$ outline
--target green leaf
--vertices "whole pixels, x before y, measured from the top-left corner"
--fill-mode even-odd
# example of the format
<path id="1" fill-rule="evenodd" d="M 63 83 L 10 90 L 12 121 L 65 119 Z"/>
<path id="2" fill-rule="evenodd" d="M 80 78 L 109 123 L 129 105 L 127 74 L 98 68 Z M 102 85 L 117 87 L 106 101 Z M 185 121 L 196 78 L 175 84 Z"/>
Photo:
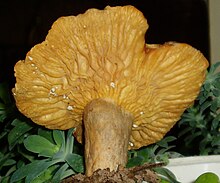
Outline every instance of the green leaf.
<path id="1" fill-rule="evenodd" d="M 207 91 L 210 91 L 211 87 L 211 83 L 207 83 L 204 85 L 204 89 Z"/>
<path id="2" fill-rule="evenodd" d="M 220 62 L 217 62 L 211 66 L 209 72 L 211 74 L 213 74 L 220 65 Z"/>
<path id="3" fill-rule="evenodd" d="M 22 121 L 18 119 L 14 119 L 11 124 L 13 126 L 17 126 L 23 123 Z"/>
<path id="4" fill-rule="evenodd" d="M 220 133 L 219 135 L 214 137 L 211 143 L 212 146 L 219 146 L 220 148 Z"/>
<path id="5" fill-rule="evenodd" d="M 218 131 L 219 126 L 220 128 L 220 114 L 218 114 L 212 121 L 211 130 L 213 131 L 217 130 Z"/>
<path id="6" fill-rule="evenodd" d="M 73 134 L 74 128 L 70 129 L 69 129 L 67 133 L 67 137 L 65 149 L 66 154 L 71 154 L 73 152 L 74 140 Z"/>
<path id="7" fill-rule="evenodd" d="M 17 167 L 18 169 L 24 166 L 25 166 L 25 162 L 21 160 L 20 159 L 17 163 Z"/>
<path id="8" fill-rule="evenodd" d="M 202 95 L 200 95 L 198 99 L 199 99 L 199 103 L 200 105 L 204 103 L 210 96 L 210 93 L 205 91 L 204 91 Z"/>
<path id="9" fill-rule="evenodd" d="M 150 162 L 152 157 L 156 155 L 154 154 L 155 152 L 153 148 L 152 147 L 152 146 L 147 146 L 149 147 L 145 147 L 137 151 L 137 156 L 142 158 L 143 163 L 148 162 Z M 157 145 L 153 146 L 155 147 L 157 147 Z"/>
<path id="10" fill-rule="evenodd" d="M 50 141 L 52 143 L 54 143 L 52 130 L 47 129 L 43 128 L 39 128 L 38 131 L 38 135 L 43 137 Z"/>
<path id="11" fill-rule="evenodd" d="M 218 75 L 218 79 L 216 79 L 213 83 L 214 88 L 215 87 L 213 90 L 213 95 L 215 92 L 216 96 L 219 96 L 220 94 L 219 89 L 220 91 L 220 81 L 219 83 L 220 77 L 220 73 L 218 73 L 219 77 Z"/>
<path id="12" fill-rule="evenodd" d="M 60 147 L 65 140 L 64 132 L 60 130 L 53 130 L 53 138 L 56 144 Z"/>
<path id="13" fill-rule="evenodd" d="M 31 125 L 25 122 L 23 122 L 17 119 L 16 119 L 12 122 L 17 125 L 10 131 L 8 135 L 9 149 L 11 150 L 18 142 L 21 137 L 27 132 L 33 128 Z"/>
<path id="14" fill-rule="evenodd" d="M 163 148 L 159 150 L 157 154 L 164 154 L 169 150 L 175 147 L 174 145 L 172 146 L 168 146 L 167 148 Z"/>
<path id="15" fill-rule="evenodd" d="M 169 159 L 173 158 L 177 158 L 184 157 L 181 153 L 173 151 L 170 151 L 165 153 L 168 154 Z"/>
<path id="16" fill-rule="evenodd" d="M 56 172 L 51 181 L 54 183 L 58 183 L 62 180 L 62 176 L 69 166 L 66 162 L 65 164 L 61 166 L 57 172 Z"/>
<path id="17" fill-rule="evenodd" d="M 38 135 L 32 135 L 28 137 L 24 140 L 24 144 L 26 148 L 26 149 L 32 152 L 37 153 L 41 156 L 48 157 L 52 157 L 57 151 L 58 153 L 59 148 L 58 146 L 52 143 L 48 140 L 45 138 Z"/>
<path id="18" fill-rule="evenodd" d="M 217 97 L 219 97 L 220 95 L 220 90 L 218 89 L 213 89 L 212 91 L 214 96 Z M 217 86 L 220 85 L 219 82 Z"/>
<path id="19" fill-rule="evenodd" d="M 210 134 L 207 134 L 206 137 L 207 138 L 204 138 L 201 142 L 200 140 L 199 146 L 201 151 L 205 151 L 204 150 L 208 144 L 212 141 L 212 138 Z M 205 135 L 204 134 L 204 136 L 205 136 Z"/>
<path id="20" fill-rule="evenodd" d="M 218 100 L 216 99 L 212 101 L 210 109 L 214 112 L 217 110 L 218 106 Z"/>
<path id="21" fill-rule="evenodd" d="M 63 180 L 63 179 L 72 175 L 76 173 L 72 170 L 67 168 L 69 168 L 69 166 L 66 162 L 64 165 L 60 166 L 59 170 L 56 172 L 51 181 L 51 182 L 56 183 L 62 182 L 60 181 Z"/>
<path id="22" fill-rule="evenodd" d="M 169 147 L 168 143 L 170 142 L 174 142 L 172 141 L 176 140 L 176 137 L 172 136 L 168 136 L 164 138 L 160 141 L 156 143 L 158 144 L 158 145 L 162 147 L 167 148 Z"/>
<path id="23" fill-rule="evenodd" d="M 66 157 L 66 161 L 73 169 L 74 170 L 77 172 L 82 173 L 84 172 L 84 164 L 83 157 L 77 154 L 68 154 Z"/>
<path id="24" fill-rule="evenodd" d="M 23 178 L 27 178 L 25 180 L 25 183 L 29 183 L 46 171 L 51 165 L 58 163 L 55 161 L 48 161 L 47 159 L 45 160 L 37 160 L 20 168 L 13 173 L 11 179 L 10 178 L 10 183 L 13 183 L 23 179 Z"/>
<path id="25" fill-rule="evenodd" d="M 141 165 L 145 162 L 143 162 L 143 157 L 139 156 L 136 156 L 136 157 L 129 159 L 126 166 L 128 168 Z"/>
<path id="26" fill-rule="evenodd" d="M 6 131 L 2 131 L 0 134 L 0 140 L 3 139 L 7 134 L 8 136 L 8 131 L 4 129 Z"/>
<path id="27" fill-rule="evenodd" d="M 16 164 L 16 161 L 13 159 L 7 159 L 7 160 L 4 164 L 4 166 L 10 166 Z"/>
<path id="28" fill-rule="evenodd" d="M 211 102 L 209 101 L 207 101 L 203 103 L 200 108 L 201 112 L 202 114 L 203 112 L 204 111 L 209 107 L 211 106 Z"/>
<path id="29" fill-rule="evenodd" d="M 1 152 L 0 157 L 0 169 L 4 166 L 8 165 L 7 164 L 7 162 L 11 157 L 12 156 L 10 152 L 6 153 L 8 154 L 2 154 Z"/>
<path id="30" fill-rule="evenodd" d="M 137 156 L 141 157 L 144 160 L 142 160 L 143 162 L 141 163 L 150 162 L 148 163 L 155 162 L 156 151 L 160 148 L 158 144 L 152 144 L 152 145 L 145 147 L 139 150 L 137 150 Z"/>
<path id="31" fill-rule="evenodd" d="M 62 180 L 70 176 L 75 174 L 75 172 L 71 169 L 67 169 L 62 175 L 61 180 Z"/>
<path id="32" fill-rule="evenodd" d="M 175 176 L 171 171 L 166 168 L 156 167 L 158 168 L 154 168 L 154 171 L 160 175 L 163 175 L 161 176 L 162 178 L 165 177 L 169 182 L 170 183 L 181 183 L 178 181 L 177 180 Z"/>
<path id="33" fill-rule="evenodd" d="M 7 167 L 10 169 L 7 169 L 7 171 L 5 175 L 6 176 L 11 176 L 12 173 L 16 170 L 17 170 L 16 164 L 12 165 L 14 166 Z M 8 180 L 8 182 L 9 182 L 9 181 Z"/>
<path id="34" fill-rule="evenodd" d="M 5 111 L 1 111 L 0 118 L 0 122 L 3 122 L 7 117 L 8 116 L 6 112 Z"/>
<path id="35" fill-rule="evenodd" d="M 10 179 L 10 176 L 3 176 L 5 177 L 0 177 L 1 179 L 0 178 L 1 182 L 2 183 L 8 183 Z"/>
<path id="36" fill-rule="evenodd" d="M 24 145 L 20 146 L 17 146 L 17 149 L 16 149 L 19 155 L 20 155 L 25 159 L 29 160 L 29 162 L 31 162 L 35 160 L 36 159 L 36 155 L 32 153 L 31 153 L 27 150 L 25 150 L 27 149 L 22 146 Z M 23 164 L 25 164 L 24 161 Z M 22 166 L 22 163 L 21 164 Z"/>
<path id="37" fill-rule="evenodd" d="M 46 170 L 39 176 L 32 181 L 30 182 L 33 183 L 38 183 L 49 182 L 47 183 L 51 182 L 51 178 L 52 179 L 54 172 L 56 172 L 57 168 L 59 168 L 60 165 L 53 165 L 51 166 Z M 54 182 L 52 182 L 52 183 L 56 183 Z"/>

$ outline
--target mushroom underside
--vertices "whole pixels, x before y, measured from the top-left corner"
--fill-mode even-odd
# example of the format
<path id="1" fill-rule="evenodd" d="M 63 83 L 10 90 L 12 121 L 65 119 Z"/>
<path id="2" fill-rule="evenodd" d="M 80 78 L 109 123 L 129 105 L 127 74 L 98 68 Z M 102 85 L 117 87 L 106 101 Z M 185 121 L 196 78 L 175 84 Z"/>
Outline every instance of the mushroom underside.
<path id="1" fill-rule="evenodd" d="M 116 170 L 118 166 L 125 166 L 127 161 L 127 149 L 136 149 L 156 142 L 162 138 L 172 127 L 180 117 L 184 110 L 190 106 L 195 99 L 204 80 L 208 62 L 199 51 L 186 44 L 180 43 L 172 43 L 161 45 L 151 45 L 145 44 L 145 35 L 148 25 L 142 13 L 132 6 L 123 7 L 107 7 L 104 11 L 92 9 L 81 15 L 60 18 L 54 23 L 45 40 L 31 49 L 24 60 L 19 61 L 15 66 L 16 85 L 13 91 L 17 106 L 20 111 L 34 122 L 47 128 L 64 130 L 75 127 L 78 141 L 83 137 L 81 130 L 84 126 L 86 175 L 90 176 L 96 169 L 105 169 Z"/>

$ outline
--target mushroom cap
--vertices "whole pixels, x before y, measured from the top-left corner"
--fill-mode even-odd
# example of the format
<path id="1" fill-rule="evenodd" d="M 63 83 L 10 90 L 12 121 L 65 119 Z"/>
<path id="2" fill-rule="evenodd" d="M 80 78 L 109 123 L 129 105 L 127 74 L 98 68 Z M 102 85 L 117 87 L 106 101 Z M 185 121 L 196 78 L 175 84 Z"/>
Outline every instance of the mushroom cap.
<path id="1" fill-rule="evenodd" d="M 189 45 L 182 43 L 167 43 L 163 45 L 149 45 L 145 44 L 145 34 L 148 28 L 148 24 L 142 13 L 132 6 L 126 6 L 122 7 L 107 7 L 103 10 L 91 9 L 77 16 L 61 17 L 54 23 L 45 40 L 45 41 L 33 47 L 27 54 L 25 60 L 18 61 L 15 67 L 16 84 L 13 91 L 17 107 L 23 114 L 32 119 L 32 121 L 49 129 L 60 129 L 65 130 L 76 126 L 76 136 L 80 142 L 82 135 L 82 120 L 84 108 L 92 99 L 105 98 L 113 100 L 116 104 L 132 114 L 134 119 L 130 141 L 130 149 L 135 149 L 155 142 L 161 139 L 172 127 L 179 119 L 184 110 L 190 106 L 198 95 L 201 86 L 204 80 L 208 62 L 200 52 Z"/>

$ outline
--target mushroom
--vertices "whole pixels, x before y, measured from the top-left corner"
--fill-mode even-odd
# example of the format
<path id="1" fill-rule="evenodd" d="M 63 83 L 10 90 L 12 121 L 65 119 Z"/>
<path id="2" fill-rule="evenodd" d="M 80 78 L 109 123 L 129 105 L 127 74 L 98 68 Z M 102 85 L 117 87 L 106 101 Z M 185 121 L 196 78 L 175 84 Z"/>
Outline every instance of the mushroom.
<path id="1" fill-rule="evenodd" d="M 125 167 L 127 160 L 127 150 L 139 148 L 159 141 L 173 126 L 179 120 L 181 115 L 193 102 L 197 96 L 204 80 L 208 62 L 200 51 L 184 43 L 169 42 L 162 45 L 153 45 L 145 44 L 145 35 L 148 25 L 142 13 L 132 6 L 112 7 L 107 6 L 104 10 L 90 9 L 83 14 L 76 16 L 61 17 L 54 23 L 45 40 L 31 49 L 27 54 L 25 60 L 18 61 L 15 66 L 16 85 L 13 91 L 17 106 L 20 111 L 34 122 L 47 128 L 64 130 L 75 127 L 74 135 L 80 142 L 85 141 L 85 153 L 86 175 L 90 176 L 95 170 L 109 168 L 114 171 L 120 165 Z"/>

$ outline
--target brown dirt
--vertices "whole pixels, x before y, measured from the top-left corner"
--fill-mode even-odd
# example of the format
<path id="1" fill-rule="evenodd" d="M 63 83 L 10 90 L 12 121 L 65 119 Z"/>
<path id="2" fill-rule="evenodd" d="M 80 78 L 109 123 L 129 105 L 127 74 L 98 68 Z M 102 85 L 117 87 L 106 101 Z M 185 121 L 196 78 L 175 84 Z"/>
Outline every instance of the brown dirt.
<path id="1" fill-rule="evenodd" d="M 129 168 L 127 168 L 119 167 L 117 171 L 110 171 L 109 169 L 99 170 L 95 171 L 92 176 L 88 177 L 82 174 L 78 174 L 74 176 L 68 178 L 61 182 L 64 183 L 71 183 L 69 182 L 78 183 L 126 183 L 141 183 L 142 181 L 146 181 L 150 183 L 159 183 L 160 181 L 160 177 L 159 179 L 158 175 L 151 169 L 163 165 L 163 163 L 159 163 L 155 164 L 143 164 L 145 165 Z"/>

